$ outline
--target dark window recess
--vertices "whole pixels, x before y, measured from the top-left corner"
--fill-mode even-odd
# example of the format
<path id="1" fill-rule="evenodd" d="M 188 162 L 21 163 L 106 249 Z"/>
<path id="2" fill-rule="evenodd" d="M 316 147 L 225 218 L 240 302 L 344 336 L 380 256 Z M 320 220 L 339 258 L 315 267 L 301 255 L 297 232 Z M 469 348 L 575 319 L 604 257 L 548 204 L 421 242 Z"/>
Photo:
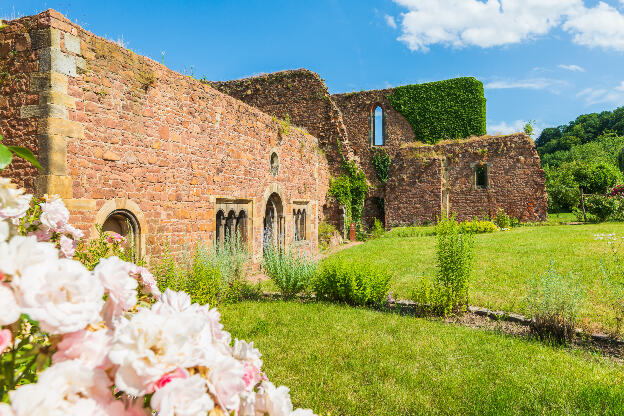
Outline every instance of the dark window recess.
<path id="1" fill-rule="evenodd" d="M 488 166 L 486 165 L 478 165 L 475 169 L 475 183 L 477 188 L 488 188 L 489 184 L 488 171 Z"/>

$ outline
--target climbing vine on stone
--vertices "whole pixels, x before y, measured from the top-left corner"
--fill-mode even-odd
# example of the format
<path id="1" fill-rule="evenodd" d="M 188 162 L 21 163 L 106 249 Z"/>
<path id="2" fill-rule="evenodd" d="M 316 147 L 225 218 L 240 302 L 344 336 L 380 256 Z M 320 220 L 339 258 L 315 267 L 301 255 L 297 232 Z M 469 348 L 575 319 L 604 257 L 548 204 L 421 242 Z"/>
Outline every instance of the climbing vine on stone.
<path id="1" fill-rule="evenodd" d="M 368 186 L 364 172 L 352 161 L 343 160 L 343 169 L 345 173 L 335 178 L 331 178 L 328 194 L 336 199 L 341 205 L 345 206 L 347 220 L 347 224 L 352 222 L 357 223 L 361 222 L 363 207 L 366 195 L 368 191 Z"/>
<path id="2" fill-rule="evenodd" d="M 387 182 L 388 178 L 389 169 L 391 161 L 391 158 L 383 148 L 375 148 L 371 149 L 372 153 L 372 163 L 376 172 L 378 178 L 380 182 L 384 184 Z"/>

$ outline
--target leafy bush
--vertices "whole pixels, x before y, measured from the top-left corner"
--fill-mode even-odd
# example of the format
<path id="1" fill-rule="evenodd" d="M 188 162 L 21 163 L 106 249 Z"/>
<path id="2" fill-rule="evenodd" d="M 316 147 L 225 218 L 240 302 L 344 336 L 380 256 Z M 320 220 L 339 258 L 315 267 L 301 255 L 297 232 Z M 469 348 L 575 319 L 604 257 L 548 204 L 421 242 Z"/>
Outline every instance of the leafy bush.
<path id="1" fill-rule="evenodd" d="M 598 221 L 602 222 L 615 216 L 620 208 L 621 204 L 619 200 L 615 198 L 601 195 L 589 195 L 585 197 L 585 207 L 586 213 L 590 214 Z"/>
<path id="2" fill-rule="evenodd" d="M 363 207 L 366 195 L 368 191 L 368 186 L 365 174 L 360 168 L 358 168 L 354 161 L 349 161 L 343 160 L 343 166 L 344 174 L 330 180 L 330 186 L 328 190 L 328 195 L 332 196 L 341 204 L 345 206 L 347 219 L 346 223 L 349 224 L 352 222 L 359 223 L 361 219 Z"/>
<path id="3" fill-rule="evenodd" d="M 379 219 L 375 218 L 374 220 L 374 224 L 371 230 L 370 238 L 373 239 L 380 238 L 384 236 L 385 232 L 385 230 L 382 223 Z"/>
<path id="4" fill-rule="evenodd" d="M 519 220 L 516 218 L 508 215 L 503 209 L 498 209 L 495 217 L 493 221 L 499 228 L 504 229 L 508 229 L 519 225 Z"/>
<path id="5" fill-rule="evenodd" d="M 248 297 L 256 296 L 255 289 L 247 284 L 246 274 L 248 266 L 249 256 L 243 244 L 235 241 L 225 241 L 223 245 L 209 249 L 204 245 L 198 244 L 190 258 L 184 256 L 177 258 L 172 255 L 168 247 L 163 248 L 161 256 L 154 263 L 153 270 L 162 291 L 168 288 L 177 291 L 184 291 L 188 293 L 193 301 L 205 304 L 232 303 Z"/>
<path id="6" fill-rule="evenodd" d="M 371 161 L 376 172 L 378 178 L 380 182 L 384 184 L 387 182 L 391 159 L 387 152 L 382 148 L 372 148 L 371 150 L 373 153 Z"/>
<path id="7" fill-rule="evenodd" d="M 436 234 L 435 227 L 429 226 L 430 227 L 422 226 L 416 226 L 412 227 L 397 227 L 393 228 L 385 233 L 383 237 L 386 238 L 396 238 L 415 237 L 432 236 Z"/>
<path id="8" fill-rule="evenodd" d="M 287 251 L 280 251 L 269 245 L 264 254 L 263 261 L 263 269 L 269 278 L 271 278 L 278 288 L 285 299 L 289 299 L 306 290 L 313 279 L 317 268 L 317 263 L 307 256 L 299 252 Z"/>
<path id="9" fill-rule="evenodd" d="M 469 77 L 448 80 L 415 85 L 402 86 L 395 88 L 388 98 L 393 108 L 403 115 L 412 126 L 416 140 L 428 143 L 435 143 L 441 140 L 463 138 L 475 135 L 478 136 L 486 134 L 486 102 L 482 83 L 474 78 Z"/>
<path id="10" fill-rule="evenodd" d="M 578 315 L 584 295 L 583 290 L 575 276 L 571 273 L 566 276 L 559 274 L 552 265 L 547 272 L 530 280 L 528 285 L 529 289 L 525 302 L 529 314 L 531 318 L 531 329 L 540 339 L 551 340 L 564 343 L 572 339 L 575 333 L 575 328 L 578 321 Z"/>
<path id="11" fill-rule="evenodd" d="M 326 249 L 330 244 L 331 239 L 337 231 L 336 227 L 332 224 L 325 221 L 321 221 L 318 226 L 318 238 L 319 248 L 322 250 Z"/>
<path id="12" fill-rule="evenodd" d="M 468 302 L 468 283 L 472 269 L 474 240 L 471 233 L 462 233 L 460 224 L 452 217 L 441 219 L 436 227 L 437 238 L 436 257 L 436 263 L 438 271 L 433 282 L 424 282 L 422 286 L 415 290 L 413 296 L 415 300 L 423 305 L 428 312 L 441 315 L 464 312 Z"/>
<path id="13" fill-rule="evenodd" d="M 324 260 L 320 265 L 317 275 L 314 281 L 314 290 L 318 299 L 336 302 L 343 302 L 353 305 L 374 305 L 383 302 L 389 291 L 389 285 L 391 277 L 387 270 L 380 268 L 369 263 L 359 261 L 352 259 L 346 259 L 338 256 L 334 256 Z"/>
<path id="14" fill-rule="evenodd" d="M 463 233 L 477 234 L 494 232 L 499 230 L 496 224 L 490 221 L 481 221 L 477 219 L 472 220 L 474 221 L 466 221 L 459 224 L 460 231 Z"/>

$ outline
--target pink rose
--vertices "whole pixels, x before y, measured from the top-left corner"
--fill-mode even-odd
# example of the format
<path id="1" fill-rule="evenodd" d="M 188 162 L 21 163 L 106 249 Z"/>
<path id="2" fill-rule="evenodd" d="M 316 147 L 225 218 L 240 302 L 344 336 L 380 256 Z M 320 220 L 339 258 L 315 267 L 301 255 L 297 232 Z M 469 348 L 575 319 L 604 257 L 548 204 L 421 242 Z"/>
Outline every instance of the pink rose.
<path id="1" fill-rule="evenodd" d="M 57 232 L 62 232 L 68 223 L 70 214 L 63 202 L 57 195 L 55 195 L 47 199 L 47 202 L 40 204 L 42 212 L 40 220 L 43 225 Z"/>
<path id="2" fill-rule="evenodd" d="M 90 368 L 99 368 L 106 369 L 112 365 L 108 359 L 108 353 L 112 340 L 112 336 L 107 329 L 95 331 L 82 330 L 67 334 L 63 336 L 62 340 L 58 345 L 57 351 L 52 357 L 53 362 L 56 363 L 68 360 L 79 360 L 86 366 Z"/>
<path id="3" fill-rule="evenodd" d="M 62 235 L 59 242 L 61 255 L 65 258 L 69 258 L 69 259 L 73 258 L 75 252 L 76 246 L 76 245 L 75 241 L 71 239 L 64 235 Z"/>
<path id="4" fill-rule="evenodd" d="M 4 330 L 0 330 L 0 354 L 1 354 L 11 346 L 12 339 L 12 335 L 11 331 L 7 329 L 2 329 Z"/>
<path id="5" fill-rule="evenodd" d="M 187 370 L 181 368 L 177 368 L 177 369 L 171 372 L 164 375 L 151 386 L 150 385 L 149 391 L 152 392 L 156 390 L 156 389 L 160 389 L 175 379 L 185 379 L 189 377 L 189 374 Z"/>

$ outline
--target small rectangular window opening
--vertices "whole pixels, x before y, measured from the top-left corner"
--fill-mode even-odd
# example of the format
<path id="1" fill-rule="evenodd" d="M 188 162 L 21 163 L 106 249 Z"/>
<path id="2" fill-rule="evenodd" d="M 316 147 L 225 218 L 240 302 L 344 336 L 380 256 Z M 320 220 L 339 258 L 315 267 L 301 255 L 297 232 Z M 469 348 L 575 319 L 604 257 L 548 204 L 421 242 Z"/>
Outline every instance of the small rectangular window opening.
<path id="1" fill-rule="evenodd" d="M 475 169 L 475 183 L 477 188 L 488 188 L 489 183 L 488 172 L 488 166 L 486 165 L 478 165 Z"/>
<path id="2" fill-rule="evenodd" d="M 384 146 L 384 127 L 383 129 L 384 121 L 384 117 L 383 110 L 380 106 L 376 106 L 374 113 L 374 135 L 373 144 L 376 146 Z"/>

